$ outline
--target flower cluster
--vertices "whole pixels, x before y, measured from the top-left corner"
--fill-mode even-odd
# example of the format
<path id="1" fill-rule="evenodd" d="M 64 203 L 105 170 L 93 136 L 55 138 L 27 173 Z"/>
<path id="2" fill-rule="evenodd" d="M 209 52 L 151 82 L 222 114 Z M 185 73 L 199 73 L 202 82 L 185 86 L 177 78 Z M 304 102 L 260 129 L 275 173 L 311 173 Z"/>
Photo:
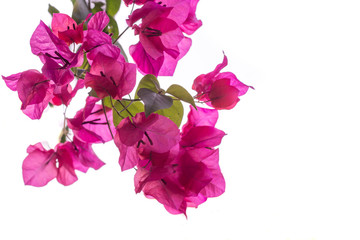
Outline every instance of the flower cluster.
<path id="1" fill-rule="evenodd" d="M 59 142 L 54 148 L 45 148 L 42 143 L 29 146 L 23 164 L 23 177 L 25 184 L 39 187 L 44 186 L 55 178 L 60 183 L 67 186 L 78 180 L 75 170 L 85 172 L 90 168 L 97 170 L 104 165 L 92 149 L 93 144 L 105 143 L 113 140 L 119 151 L 119 164 L 122 171 L 136 169 L 134 180 L 136 193 L 143 192 L 147 198 L 154 198 L 173 214 L 186 214 L 187 207 L 197 207 L 208 198 L 220 196 L 225 190 L 225 181 L 219 166 L 219 146 L 225 133 L 215 127 L 218 117 L 218 110 L 234 108 L 240 97 L 247 92 L 250 86 L 240 82 L 232 72 L 220 72 L 227 64 L 227 56 L 212 72 L 200 75 L 194 80 L 192 88 L 198 93 L 193 97 L 183 86 L 173 84 L 166 90 L 162 89 L 158 80 L 158 76 L 172 76 L 180 59 L 188 52 L 192 44 L 190 37 L 203 23 L 195 17 L 198 0 L 124 0 L 125 5 L 133 8 L 126 21 L 128 26 L 123 33 L 119 34 L 114 16 L 119 9 L 120 1 L 112 1 L 115 8 L 106 5 L 104 11 L 97 5 L 81 18 L 76 20 L 65 14 L 52 12 L 51 28 L 41 21 L 30 39 L 32 53 L 39 57 L 43 65 L 41 71 L 32 69 L 8 76 L 2 76 L 5 83 L 12 91 L 17 91 L 21 103 L 21 110 L 32 119 L 40 119 L 46 107 L 68 106 L 79 90 L 85 88 L 89 89 L 89 95 L 85 101 L 85 106 L 71 118 L 64 116 L 64 125 Z M 119 42 L 120 37 L 130 28 L 140 41 L 128 48 L 134 63 L 129 62 Z M 183 114 L 183 103 L 191 104 L 186 124 L 181 125 Z M 137 85 L 137 71 L 144 75 Z M 210 108 L 199 107 L 204 103 Z M 134 11 L 135 3 L 138 7 Z"/>

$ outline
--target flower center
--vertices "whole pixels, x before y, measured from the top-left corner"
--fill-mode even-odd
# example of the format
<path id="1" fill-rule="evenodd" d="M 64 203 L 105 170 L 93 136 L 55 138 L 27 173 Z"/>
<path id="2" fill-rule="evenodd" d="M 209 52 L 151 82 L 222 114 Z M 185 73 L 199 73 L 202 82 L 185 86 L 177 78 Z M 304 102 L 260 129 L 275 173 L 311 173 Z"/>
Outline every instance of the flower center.
<path id="1" fill-rule="evenodd" d="M 142 34 L 143 34 L 148 37 L 150 37 L 161 36 L 162 34 L 163 33 L 159 30 L 148 27 L 146 27 L 142 30 Z"/>

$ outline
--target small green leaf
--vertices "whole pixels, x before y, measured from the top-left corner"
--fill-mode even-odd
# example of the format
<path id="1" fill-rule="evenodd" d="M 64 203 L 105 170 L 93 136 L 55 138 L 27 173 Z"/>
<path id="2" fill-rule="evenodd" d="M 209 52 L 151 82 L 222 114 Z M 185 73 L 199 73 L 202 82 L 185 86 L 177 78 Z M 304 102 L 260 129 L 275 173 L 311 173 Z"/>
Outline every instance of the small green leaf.
<path id="1" fill-rule="evenodd" d="M 119 34 L 118 26 L 116 21 L 113 17 L 109 15 L 109 19 L 110 19 L 109 23 L 107 27 L 107 32 L 112 34 L 112 39 L 115 40 Z"/>
<path id="2" fill-rule="evenodd" d="M 193 98 L 187 90 L 181 86 L 176 84 L 172 84 L 167 90 L 166 93 L 168 93 L 177 98 L 181 100 L 190 104 L 196 109 L 196 106 Z"/>
<path id="3" fill-rule="evenodd" d="M 121 100 L 121 104 L 120 102 L 116 100 L 111 100 L 114 102 L 112 103 L 111 104 L 110 99 L 111 98 L 107 97 L 103 99 L 104 103 L 105 106 L 111 108 L 115 107 L 116 110 L 113 109 L 113 122 L 115 127 L 120 123 L 123 118 L 134 116 L 138 113 L 140 112 L 144 112 L 144 106 L 142 102 L 140 101 L 135 101 Z M 120 114 L 121 116 L 118 115 Z"/>
<path id="4" fill-rule="evenodd" d="M 113 17 L 114 17 L 117 12 L 118 12 L 120 8 L 121 0 L 106 0 L 106 12 Z"/>
<path id="5" fill-rule="evenodd" d="M 92 90 L 88 93 L 89 96 L 94 97 L 98 97 L 94 89 L 90 89 Z M 111 107 L 111 106 L 110 105 L 110 107 Z"/>
<path id="6" fill-rule="evenodd" d="M 59 13 L 59 10 L 50 4 L 49 4 L 48 9 L 48 11 L 51 15 L 52 17 L 54 13 Z"/>
<path id="7" fill-rule="evenodd" d="M 183 117 L 184 111 L 181 101 L 175 100 L 173 101 L 173 105 L 169 108 L 156 111 L 155 113 L 157 113 L 164 116 L 169 118 L 171 120 L 179 127 L 180 127 Z"/>
<path id="8" fill-rule="evenodd" d="M 73 1 L 73 8 L 72 17 L 78 24 L 85 20 L 88 14 L 92 12 L 91 11 L 87 5 L 85 1 L 86 0 L 77 0 Z"/>
<path id="9" fill-rule="evenodd" d="M 138 98 L 137 91 L 138 93 L 139 89 L 144 88 L 152 90 L 154 92 L 159 92 L 160 90 L 160 85 L 157 79 L 154 75 L 148 74 L 143 77 L 139 83 L 138 87 L 137 88 L 135 98 Z"/>
<path id="10" fill-rule="evenodd" d="M 93 2 L 94 4 L 94 6 L 91 10 L 92 13 L 94 14 L 98 12 L 103 11 L 103 8 L 102 8 L 105 4 L 102 2 Z"/>
<path id="11" fill-rule="evenodd" d="M 173 103 L 173 99 L 171 97 L 160 94 L 152 91 L 152 90 L 145 88 L 140 88 L 137 93 L 138 95 L 144 103 L 145 107 L 145 115 L 148 116 L 152 113 L 158 110 L 163 109 L 169 108 L 171 107 Z"/>
<path id="12" fill-rule="evenodd" d="M 140 101 L 133 101 L 121 100 L 121 102 L 125 107 L 125 108 L 121 105 L 119 101 L 115 101 L 114 107 L 115 107 L 117 111 L 113 110 L 113 120 L 115 128 L 119 123 L 120 123 L 123 118 L 134 116 L 138 113 L 140 112 L 144 112 L 144 104 Z M 123 117 L 120 117 L 117 112 L 121 113 L 119 114 Z M 131 116 L 130 114 L 131 112 Z"/>

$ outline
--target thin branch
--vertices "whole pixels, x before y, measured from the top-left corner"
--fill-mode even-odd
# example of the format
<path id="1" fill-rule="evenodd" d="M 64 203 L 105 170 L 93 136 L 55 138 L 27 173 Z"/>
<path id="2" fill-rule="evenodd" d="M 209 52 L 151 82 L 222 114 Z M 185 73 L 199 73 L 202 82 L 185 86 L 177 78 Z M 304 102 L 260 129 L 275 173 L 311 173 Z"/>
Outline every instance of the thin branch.
<path id="1" fill-rule="evenodd" d="M 112 137 L 113 140 L 114 138 L 111 128 L 108 118 L 106 113 L 105 104 L 104 106 L 104 101 L 102 98 L 102 105 L 106 121 L 108 127 L 111 135 Z"/>

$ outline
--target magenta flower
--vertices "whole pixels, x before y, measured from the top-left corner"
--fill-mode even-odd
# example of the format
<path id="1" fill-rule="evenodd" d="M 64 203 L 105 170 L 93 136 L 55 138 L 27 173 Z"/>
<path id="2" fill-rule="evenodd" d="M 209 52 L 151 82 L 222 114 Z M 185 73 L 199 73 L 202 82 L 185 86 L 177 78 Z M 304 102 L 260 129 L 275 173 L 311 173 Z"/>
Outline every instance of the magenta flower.
<path id="1" fill-rule="evenodd" d="M 187 207 L 198 207 L 201 203 L 205 202 L 208 197 L 215 197 L 221 195 L 225 189 L 225 183 L 218 164 L 218 150 L 214 150 L 203 148 L 198 148 L 189 150 L 183 149 L 179 151 L 175 148 L 168 152 L 161 154 L 152 152 L 146 156 L 143 155 L 139 162 L 137 171 L 135 177 L 135 190 L 137 193 L 141 191 L 149 198 L 154 198 L 159 202 L 164 205 L 167 211 L 173 214 L 178 214 L 182 213 L 186 215 L 186 211 Z"/>
<path id="2" fill-rule="evenodd" d="M 138 163 L 139 158 L 138 153 L 141 152 L 147 152 L 151 151 L 159 153 L 163 153 L 169 151 L 170 149 L 178 144 L 180 136 L 178 127 L 168 118 L 158 114 L 151 114 L 146 119 L 144 111 L 135 115 L 132 119 L 128 118 L 123 119 L 116 128 L 116 133 L 114 141 L 120 152 L 119 164 L 120 164 L 122 171 L 132 168 Z"/>
<path id="3" fill-rule="evenodd" d="M 86 99 L 86 103 L 85 107 L 77 112 L 74 118 L 70 119 L 67 119 L 68 126 L 73 132 L 76 138 L 83 142 L 90 143 L 104 143 L 108 141 L 112 140 L 112 136 L 110 132 L 106 118 L 104 114 L 104 110 L 102 105 L 96 103 L 100 99 L 93 97 L 89 97 Z M 111 108 L 105 108 L 107 118 L 112 131 L 115 133 L 115 128 L 112 121 L 113 117 Z"/>
<path id="4" fill-rule="evenodd" d="M 24 160 L 22 168 L 23 170 L 23 177 L 25 185 L 30 185 L 38 187 L 44 186 L 53 179 L 56 178 L 58 182 L 66 186 L 74 183 L 78 179 L 76 175 L 75 170 L 86 172 L 90 166 L 95 169 L 99 168 L 104 164 L 91 149 L 91 145 L 82 142 L 74 138 L 74 142 L 59 143 L 55 148 L 56 149 L 45 150 L 41 143 L 38 143 L 34 145 L 30 145 L 27 150 L 28 155 Z"/>
<path id="5" fill-rule="evenodd" d="M 19 73 L 6 77 L 2 76 L 2 77 L 9 88 L 14 91 L 17 91 L 19 98 L 22 102 L 21 109 L 26 115 L 32 119 L 40 119 L 42 114 L 44 110 L 48 105 L 48 104 L 53 97 L 54 83 L 41 73 L 36 70 L 29 70 Z"/>
<path id="6" fill-rule="evenodd" d="M 130 46 L 130 53 L 137 65 L 139 71 L 145 74 L 152 74 L 156 76 L 172 76 L 175 70 L 177 63 L 188 51 L 191 45 L 191 39 L 184 36 L 180 27 L 176 21 L 180 16 L 171 13 L 176 8 L 162 6 L 153 2 L 146 2 L 143 7 L 134 11 L 127 21 L 128 25 L 134 27 L 136 35 L 139 35 L 140 43 Z M 183 18 L 186 19 L 187 12 L 178 12 L 179 15 L 184 14 Z M 133 24 L 142 18 L 142 21 L 140 25 L 135 25 Z"/>
<path id="7" fill-rule="evenodd" d="M 75 43 L 79 44 L 83 42 L 83 23 L 82 23 L 78 25 L 72 18 L 65 14 L 59 13 L 54 13 L 52 18 L 51 27 L 54 34 L 56 36 L 60 39 L 66 42 L 67 46 L 73 43 Z"/>
<path id="8" fill-rule="evenodd" d="M 187 207 L 197 207 L 204 202 L 210 197 L 217 197 L 224 193 L 225 189 L 225 181 L 219 166 L 219 150 L 212 148 L 220 144 L 224 132 L 215 128 L 215 126 L 218 116 L 217 110 L 200 108 L 197 110 L 191 106 L 191 109 L 188 115 L 188 122 L 183 126 L 183 130 L 179 144 L 174 146 L 166 152 L 160 153 L 153 151 L 139 151 L 137 158 L 137 171 L 135 177 L 135 191 L 138 193 L 142 191 L 149 198 L 154 198 L 159 202 L 164 205 L 167 211 L 173 214 L 186 214 Z"/>
<path id="9" fill-rule="evenodd" d="M 135 86 L 136 80 L 136 66 L 133 64 L 125 62 L 121 62 L 116 59 L 109 57 L 99 53 L 95 58 L 91 66 L 90 72 L 86 74 L 85 79 L 85 86 L 90 87 L 94 90 L 99 98 L 103 98 L 110 95 L 114 99 L 122 99 L 123 96 L 131 92 Z"/>
<path id="10" fill-rule="evenodd" d="M 202 21 L 197 19 L 196 16 L 196 8 L 199 1 L 200 0 L 156 0 L 157 3 L 167 7 L 172 7 L 174 8 L 172 12 L 170 13 L 169 17 L 175 21 L 177 22 L 183 32 L 189 35 L 193 34 L 198 28 L 202 26 Z"/>
<path id="11" fill-rule="evenodd" d="M 239 97 L 245 94 L 251 86 L 246 85 L 237 79 L 237 77 L 232 72 L 227 72 L 219 73 L 227 64 L 227 58 L 224 54 L 224 58 L 223 62 L 216 67 L 215 70 L 207 74 L 203 74 L 197 77 L 194 81 L 192 88 L 198 93 L 197 96 L 198 99 L 205 102 L 208 105 L 216 109 L 231 109 L 240 101 Z"/>
<path id="12" fill-rule="evenodd" d="M 32 53 L 40 57 L 41 60 L 44 64 L 46 61 L 46 56 L 51 58 L 63 67 L 69 69 L 73 67 L 78 67 L 82 65 L 83 59 L 83 52 L 82 47 L 78 49 L 77 53 L 73 53 L 69 48 L 66 42 L 58 38 L 49 28 L 45 23 L 41 21 L 31 37 L 30 42 Z"/>
<path id="13" fill-rule="evenodd" d="M 116 59 L 121 62 L 124 62 L 125 60 L 121 53 L 120 49 L 112 43 L 111 36 L 102 31 L 108 24 L 110 20 L 106 12 L 102 11 L 96 13 L 89 21 L 88 25 L 88 29 L 85 33 L 84 41 L 83 46 L 87 54 L 87 58 L 90 64 L 92 64 L 92 62 L 98 53 L 102 53 L 102 54 Z"/>

